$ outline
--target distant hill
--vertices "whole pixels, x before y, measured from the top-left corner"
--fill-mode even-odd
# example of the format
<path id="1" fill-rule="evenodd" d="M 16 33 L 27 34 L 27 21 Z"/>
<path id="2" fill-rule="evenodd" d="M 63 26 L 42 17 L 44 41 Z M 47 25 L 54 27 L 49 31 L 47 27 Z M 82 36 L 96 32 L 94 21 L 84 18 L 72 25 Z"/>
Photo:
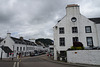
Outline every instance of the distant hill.
<path id="1" fill-rule="evenodd" d="M 40 39 L 36 39 L 35 42 L 36 43 L 41 45 L 42 42 L 46 47 L 47 47 L 52 44 L 53 44 L 53 40 L 49 39 L 39 38 Z M 40 42 L 41 42 L 41 43 L 40 44 Z"/>

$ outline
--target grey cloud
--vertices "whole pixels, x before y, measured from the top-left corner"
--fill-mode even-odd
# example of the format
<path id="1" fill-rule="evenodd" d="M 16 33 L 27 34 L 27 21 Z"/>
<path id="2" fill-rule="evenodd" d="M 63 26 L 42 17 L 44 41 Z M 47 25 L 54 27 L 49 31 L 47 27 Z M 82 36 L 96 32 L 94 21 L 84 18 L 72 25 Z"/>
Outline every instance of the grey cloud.
<path id="1" fill-rule="evenodd" d="M 23 36 L 27 38 L 31 38 L 31 37 L 35 38 L 48 37 L 53 38 L 53 33 L 52 29 L 53 27 L 57 22 L 59 20 L 66 14 L 65 6 L 66 8 L 67 4 L 79 4 L 81 8 L 81 13 L 87 17 L 93 17 L 100 16 L 99 11 L 100 13 L 99 7 L 100 7 L 99 3 L 100 1 L 98 0 L 87 0 L 89 1 L 85 0 L 0 0 L 0 25 L 1 29 L 0 27 L 1 32 L 0 33 L 2 37 L 4 37 L 8 29 L 11 33 L 14 33 L 13 36 L 18 37 L 19 37 L 19 35 Z M 58 17 L 56 20 L 55 17 Z M 90 9 L 90 13 L 89 11 Z M 86 10 L 88 11 L 85 11 Z"/>

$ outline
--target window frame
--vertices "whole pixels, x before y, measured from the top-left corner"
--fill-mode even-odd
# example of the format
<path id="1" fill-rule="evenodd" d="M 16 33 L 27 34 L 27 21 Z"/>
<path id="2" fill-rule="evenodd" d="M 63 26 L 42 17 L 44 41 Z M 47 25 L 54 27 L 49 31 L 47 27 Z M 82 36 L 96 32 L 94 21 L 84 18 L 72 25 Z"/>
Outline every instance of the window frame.
<path id="1" fill-rule="evenodd" d="M 66 51 L 60 51 L 60 57 L 66 57 Z"/>
<path id="2" fill-rule="evenodd" d="M 25 47 L 23 47 L 23 51 L 25 51 Z"/>
<path id="3" fill-rule="evenodd" d="M 65 32 L 64 27 L 59 27 L 59 34 L 64 34 Z"/>
<path id="4" fill-rule="evenodd" d="M 22 51 L 22 47 L 20 47 L 20 51 Z"/>
<path id="5" fill-rule="evenodd" d="M 78 37 L 74 37 L 72 38 L 73 42 L 79 42 L 79 38 Z"/>
<path id="6" fill-rule="evenodd" d="M 86 37 L 87 45 L 88 46 L 93 47 L 94 46 L 93 43 L 93 37 Z M 92 44 L 93 45 L 89 45 L 88 38 L 91 38 Z"/>
<path id="7" fill-rule="evenodd" d="M 91 26 L 85 26 L 85 33 L 92 33 L 92 31 Z M 88 32 L 86 28 L 89 27 L 90 28 L 90 32 Z"/>
<path id="8" fill-rule="evenodd" d="M 77 20 L 77 18 L 76 17 L 72 17 L 71 20 L 72 22 L 76 22 Z"/>
<path id="9" fill-rule="evenodd" d="M 65 46 L 65 37 L 60 37 L 59 40 L 59 45 L 61 46 Z"/>
<path id="10" fill-rule="evenodd" d="M 19 47 L 17 47 L 17 51 L 19 51 Z"/>
<path id="11" fill-rule="evenodd" d="M 76 27 L 72 27 L 72 33 L 78 33 L 78 28 Z"/>

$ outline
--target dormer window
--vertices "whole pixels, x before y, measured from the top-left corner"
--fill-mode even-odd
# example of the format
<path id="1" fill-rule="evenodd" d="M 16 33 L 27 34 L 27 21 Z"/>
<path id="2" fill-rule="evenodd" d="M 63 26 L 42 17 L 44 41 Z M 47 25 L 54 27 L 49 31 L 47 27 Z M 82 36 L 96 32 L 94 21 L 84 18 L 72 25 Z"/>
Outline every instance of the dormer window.
<path id="1" fill-rule="evenodd" d="M 71 20 L 72 22 L 76 22 L 78 20 L 74 17 L 72 17 Z"/>

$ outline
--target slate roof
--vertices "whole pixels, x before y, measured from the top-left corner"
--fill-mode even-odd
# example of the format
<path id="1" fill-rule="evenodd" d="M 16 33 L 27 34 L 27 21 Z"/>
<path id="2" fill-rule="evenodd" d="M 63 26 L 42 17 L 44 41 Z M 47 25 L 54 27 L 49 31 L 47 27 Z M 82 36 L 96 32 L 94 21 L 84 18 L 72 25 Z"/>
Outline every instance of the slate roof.
<path id="1" fill-rule="evenodd" d="M 4 50 L 5 53 L 12 53 L 13 51 L 7 46 L 3 46 L 1 47 L 3 51 Z"/>
<path id="2" fill-rule="evenodd" d="M 36 46 L 36 44 L 35 43 L 28 40 L 16 38 L 15 37 L 11 37 L 12 40 L 17 44 L 30 45 Z"/>
<path id="3" fill-rule="evenodd" d="M 89 18 L 89 20 L 90 20 L 96 23 L 96 24 L 100 24 L 100 18 Z"/>

